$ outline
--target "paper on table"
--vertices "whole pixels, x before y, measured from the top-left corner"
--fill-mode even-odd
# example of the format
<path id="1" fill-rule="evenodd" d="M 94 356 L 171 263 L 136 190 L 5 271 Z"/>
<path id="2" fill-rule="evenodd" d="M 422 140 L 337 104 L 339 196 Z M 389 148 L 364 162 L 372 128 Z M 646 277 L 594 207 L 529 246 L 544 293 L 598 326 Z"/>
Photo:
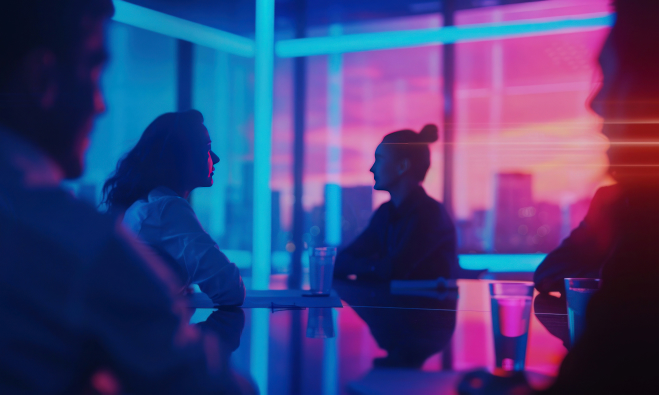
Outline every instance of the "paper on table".
<path id="1" fill-rule="evenodd" d="M 271 308 L 274 304 L 279 308 L 288 306 L 291 307 L 343 307 L 340 299 L 334 290 L 329 297 L 304 297 L 303 294 L 309 292 L 301 290 L 247 290 L 245 301 L 241 307 L 246 308 Z M 193 293 L 188 298 L 188 303 L 189 307 L 198 308 L 215 308 L 214 304 L 204 293 Z"/>

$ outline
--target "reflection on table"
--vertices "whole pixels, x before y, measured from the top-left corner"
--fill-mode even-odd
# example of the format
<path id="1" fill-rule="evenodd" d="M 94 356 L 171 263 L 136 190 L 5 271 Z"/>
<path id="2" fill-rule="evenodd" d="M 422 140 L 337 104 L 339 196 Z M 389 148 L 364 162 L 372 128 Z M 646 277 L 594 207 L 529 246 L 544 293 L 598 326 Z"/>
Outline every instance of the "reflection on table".
<path id="1" fill-rule="evenodd" d="M 493 371 L 494 353 L 488 282 L 480 280 L 458 280 L 459 291 L 426 291 L 415 294 L 392 294 L 387 284 L 374 284 L 343 281 L 334 283 L 334 288 L 343 302 L 343 308 L 294 310 L 244 309 L 245 328 L 238 344 L 235 331 L 223 331 L 222 326 L 233 326 L 229 315 L 214 312 L 210 309 L 197 309 L 191 322 L 205 321 L 201 326 L 210 326 L 222 337 L 226 336 L 227 349 L 232 349 L 231 364 L 240 375 L 252 378 L 262 394 L 313 394 L 394 393 L 405 387 L 409 393 L 428 393 L 428 388 L 434 388 L 433 393 L 454 393 L 460 378 L 466 371 L 483 368 Z M 544 295 L 536 298 L 530 324 L 526 363 L 527 377 L 534 387 L 543 387 L 550 383 L 567 351 L 564 344 L 568 332 L 564 301 L 557 297 Z"/>

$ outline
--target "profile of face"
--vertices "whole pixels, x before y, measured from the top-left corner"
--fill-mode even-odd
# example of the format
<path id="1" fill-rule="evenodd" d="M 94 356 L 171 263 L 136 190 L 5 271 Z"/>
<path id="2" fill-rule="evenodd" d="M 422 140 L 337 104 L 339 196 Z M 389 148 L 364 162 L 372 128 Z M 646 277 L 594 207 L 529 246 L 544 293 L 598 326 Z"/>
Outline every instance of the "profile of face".
<path id="1" fill-rule="evenodd" d="M 189 142 L 189 162 L 190 164 L 185 175 L 189 190 L 199 187 L 209 187 L 213 185 L 213 177 L 215 169 L 214 165 L 220 162 L 220 158 L 211 150 L 211 140 L 207 128 L 202 125 L 190 135 L 194 136 Z"/>
<path id="2" fill-rule="evenodd" d="M 59 58 L 50 51 L 36 51 L 29 60 L 36 65 L 37 72 L 31 75 L 32 79 L 41 80 L 39 100 L 42 128 L 51 135 L 42 139 L 41 145 L 61 167 L 65 177 L 70 179 L 79 177 L 84 172 L 84 157 L 89 144 L 89 138 L 95 117 L 106 110 L 100 86 L 101 72 L 107 58 L 107 52 L 105 47 L 104 20 L 83 18 L 82 23 L 84 36 L 76 47 L 67 55 Z"/>
<path id="3" fill-rule="evenodd" d="M 648 100 L 638 94 L 638 86 L 644 84 L 634 72 L 622 70 L 620 56 L 617 52 L 610 35 L 604 45 L 599 56 L 599 62 L 602 74 L 602 81 L 599 89 L 590 102 L 590 106 L 593 111 L 603 118 L 602 133 L 608 138 L 610 145 L 606 153 L 609 160 L 609 174 L 617 181 L 624 184 L 642 182 L 650 177 L 655 178 L 656 169 L 659 162 L 656 140 L 657 133 L 654 122 L 647 122 L 656 116 L 656 103 L 647 105 Z"/>
<path id="4" fill-rule="evenodd" d="M 374 189 L 377 190 L 390 191 L 393 187 L 397 185 L 404 176 L 409 172 L 410 166 L 410 162 L 408 159 L 400 158 L 390 144 L 379 144 L 375 152 L 375 161 L 369 171 L 373 173 L 375 182 Z"/>

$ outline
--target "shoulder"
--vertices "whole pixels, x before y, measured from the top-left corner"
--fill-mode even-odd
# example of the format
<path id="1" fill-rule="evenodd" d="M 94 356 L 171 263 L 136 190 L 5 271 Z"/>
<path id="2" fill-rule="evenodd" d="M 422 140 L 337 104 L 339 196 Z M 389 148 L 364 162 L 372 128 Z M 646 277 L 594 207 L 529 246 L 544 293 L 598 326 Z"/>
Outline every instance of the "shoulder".
<path id="1" fill-rule="evenodd" d="M 426 194 L 421 198 L 419 203 L 418 208 L 430 214 L 435 214 L 439 215 L 443 217 L 448 217 L 448 213 L 443 203 L 438 201 Z"/>
<path id="2" fill-rule="evenodd" d="M 622 201 L 623 195 L 622 189 L 617 185 L 609 185 L 611 186 L 600 187 L 595 193 L 591 201 L 586 218 L 588 222 L 597 221 L 609 216 L 615 209 L 618 202 Z"/>
<path id="3" fill-rule="evenodd" d="M 596 191 L 593 197 L 591 204 L 600 205 L 607 205 L 611 204 L 615 202 L 622 197 L 623 192 L 619 185 L 616 184 L 612 185 L 601 187 Z"/>
<path id="4" fill-rule="evenodd" d="M 415 216 L 420 221 L 426 223 L 431 223 L 439 229 L 451 228 L 453 227 L 453 223 L 444 204 L 425 194 L 420 200 L 415 209 Z"/>
<path id="5" fill-rule="evenodd" d="M 37 237 L 49 240 L 75 256 L 86 259 L 97 253 L 115 233 L 116 219 L 108 215 L 100 213 L 93 207 L 76 199 L 68 193 L 60 189 L 51 188 L 25 192 L 21 201 L 14 205 L 14 216 L 16 223 Z"/>
<path id="6" fill-rule="evenodd" d="M 389 214 L 395 207 L 393 203 L 394 202 L 388 201 L 384 203 L 383 203 L 376 209 L 371 218 L 371 222 L 384 220 L 388 218 Z"/>
<path id="7" fill-rule="evenodd" d="M 164 187 L 157 187 L 148 194 L 147 198 L 136 202 L 126 211 L 126 215 L 132 218 L 137 217 L 144 219 L 148 217 L 159 217 L 175 215 L 182 215 L 187 216 L 195 214 L 187 200 L 177 195 L 172 191 Z"/>
<path id="8" fill-rule="evenodd" d="M 393 202 L 389 201 L 388 201 L 384 203 L 383 203 L 377 208 L 375 212 L 376 214 L 379 213 L 387 212 L 393 208 L 394 207 Z"/>

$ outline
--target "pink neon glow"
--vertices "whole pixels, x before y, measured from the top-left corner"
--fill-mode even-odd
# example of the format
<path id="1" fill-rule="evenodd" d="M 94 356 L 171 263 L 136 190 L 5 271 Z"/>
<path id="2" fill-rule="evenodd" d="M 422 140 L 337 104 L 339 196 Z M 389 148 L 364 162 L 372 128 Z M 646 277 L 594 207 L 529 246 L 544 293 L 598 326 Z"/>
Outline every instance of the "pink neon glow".
<path id="1" fill-rule="evenodd" d="M 457 44 L 455 180 L 454 194 L 456 217 L 468 218 L 474 210 L 491 208 L 493 204 L 495 174 L 499 172 L 523 172 L 533 174 L 533 190 L 534 200 L 569 206 L 590 198 L 599 185 L 609 182 L 605 177 L 607 141 L 600 135 L 601 120 L 587 108 L 586 103 L 595 88 L 599 77 L 595 59 L 608 29 Z M 442 106 L 441 51 L 437 46 L 345 54 L 344 59 L 342 158 L 341 183 L 346 186 L 373 184 L 372 176 L 369 172 L 375 148 L 386 133 L 403 128 L 419 129 L 427 122 L 442 123 Z M 323 203 L 323 188 L 326 181 L 327 93 L 327 57 L 311 57 L 309 62 L 304 206 L 308 209 Z M 289 227 L 292 202 L 292 151 L 292 121 L 290 117 L 291 60 L 278 60 L 275 90 L 278 97 L 287 100 L 276 100 L 273 142 L 273 187 L 282 191 L 282 218 L 285 227 Z M 467 24 L 611 12 L 608 0 L 548 0 L 544 1 L 460 12 L 456 18 L 458 24 Z M 424 16 L 400 20 L 344 27 L 344 33 L 432 27 L 441 25 L 440 16 Z M 437 143 L 432 146 L 432 165 L 424 185 L 429 195 L 442 200 L 442 145 Z M 375 193 L 374 206 L 389 198 L 386 193 Z"/>

